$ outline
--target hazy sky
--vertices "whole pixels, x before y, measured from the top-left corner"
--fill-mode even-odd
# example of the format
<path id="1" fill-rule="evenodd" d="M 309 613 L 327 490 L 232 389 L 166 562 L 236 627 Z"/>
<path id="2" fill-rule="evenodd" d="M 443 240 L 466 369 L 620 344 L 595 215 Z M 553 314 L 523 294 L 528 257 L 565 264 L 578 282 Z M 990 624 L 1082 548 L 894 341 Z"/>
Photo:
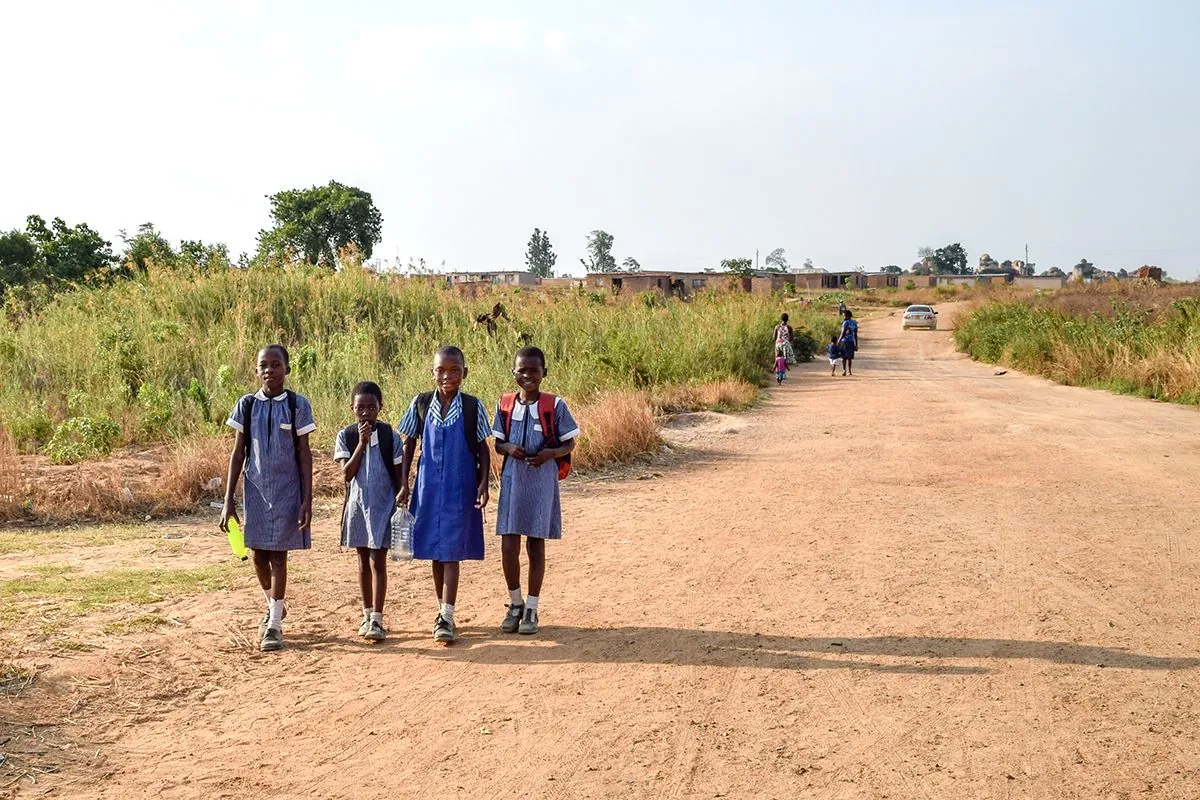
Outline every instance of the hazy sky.
<path id="1" fill-rule="evenodd" d="M 104 2 L 12 2 L 4 3 L 0 73 L 3 101 L 0 229 L 22 227 L 28 213 L 87 222 L 117 243 L 118 230 L 151 220 L 169 239 L 198 238 L 249 251 L 269 218 L 266 194 L 338 180 L 370 191 L 384 218 L 384 239 L 375 256 L 466 269 L 521 268 L 532 228 L 548 229 L 562 270 L 578 270 L 588 230 L 601 227 L 614 235 L 617 260 L 634 255 L 646 269 L 697 269 L 782 246 L 795 266 L 808 257 L 828 269 L 912 264 L 919 246 L 962 241 L 973 264 L 981 253 L 1017 259 L 1027 241 L 1039 269 L 1085 258 L 1111 270 L 1155 262 L 1177 277 L 1195 277 L 1200 266 L 1200 48 L 1200 2 L 562 2 Z"/>

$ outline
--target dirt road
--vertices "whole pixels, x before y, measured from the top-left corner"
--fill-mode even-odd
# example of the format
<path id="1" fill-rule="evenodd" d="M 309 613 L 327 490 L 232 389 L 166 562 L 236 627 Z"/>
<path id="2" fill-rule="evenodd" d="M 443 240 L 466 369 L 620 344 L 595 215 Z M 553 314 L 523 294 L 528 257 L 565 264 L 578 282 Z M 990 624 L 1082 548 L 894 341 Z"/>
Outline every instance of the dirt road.
<path id="1" fill-rule="evenodd" d="M 315 551 L 298 557 L 285 652 L 264 656 L 249 646 L 262 603 L 247 574 L 240 590 L 175 602 L 166 612 L 182 625 L 50 666 L 25 701 L 70 717 L 56 742 L 81 756 L 60 774 L 21 788 L 21 798 L 393 798 L 427 796 L 486 798 L 1095 798 L 1200 796 L 1200 629 L 1198 625 L 1200 416 L 1193 410 L 1065 387 L 971 362 L 953 352 L 947 331 L 902 333 L 887 312 L 865 324 L 856 378 L 831 378 L 823 363 L 801 366 L 755 413 L 735 418 L 703 417 L 681 431 L 677 464 L 647 468 L 625 479 L 573 482 L 564 498 L 566 539 L 552 545 L 538 638 L 498 634 L 505 596 L 495 546 L 484 563 L 466 567 L 458 607 L 463 641 L 447 649 L 431 642 L 434 602 L 423 565 L 393 571 L 389 642 L 369 647 L 353 636 L 358 616 L 352 557 L 338 553 L 333 525 L 318 526 Z M 197 535 L 188 547 L 221 558 L 220 539 Z"/>

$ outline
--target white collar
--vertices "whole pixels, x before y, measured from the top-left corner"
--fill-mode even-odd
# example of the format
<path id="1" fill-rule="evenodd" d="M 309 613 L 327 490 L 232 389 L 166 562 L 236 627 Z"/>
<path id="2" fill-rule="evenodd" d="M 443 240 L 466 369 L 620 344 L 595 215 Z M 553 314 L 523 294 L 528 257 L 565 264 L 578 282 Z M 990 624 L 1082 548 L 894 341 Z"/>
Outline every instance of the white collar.
<path id="1" fill-rule="evenodd" d="M 287 395 L 286 389 L 274 398 L 268 398 L 265 394 L 264 390 L 260 388 L 258 392 L 254 395 L 256 399 L 264 401 L 272 400 L 277 402 L 286 400 Z"/>

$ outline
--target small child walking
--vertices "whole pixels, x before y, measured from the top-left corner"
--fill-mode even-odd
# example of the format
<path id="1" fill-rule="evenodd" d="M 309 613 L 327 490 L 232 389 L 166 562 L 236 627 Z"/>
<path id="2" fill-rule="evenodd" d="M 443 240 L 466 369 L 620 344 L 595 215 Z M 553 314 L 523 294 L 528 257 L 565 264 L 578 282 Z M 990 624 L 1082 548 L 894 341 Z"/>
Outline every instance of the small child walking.
<path id="1" fill-rule="evenodd" d="M 548 373 L 544 352 L 535 347 L 523 347 L 515 355 L 513 373 L 519 392 L 504 395 L 499 402 L 492 431 L 497 453 L 503 457 L 496 532 L 502 539 L 502 564 L 509 595 L 508 610 L 501 624 L 502 632 L 530 635 L 538 633 L 539 603 L 545 571 L 545 543 L 547 539 L 561 539 L 562 529 L 559 482 L 569 471 L 569 457 L 581 432 L 562 398 L 540 391 L 541 383 Z M 527 597 L 523 597 L 520 581 L 520 552 L 523 535 L 529 560 Z"/>
<path id="2" fill-rule="evenodd" d="M 230 457 L 225 499 L 219 528 L 227 532 L 230 519 L 238 520 L 234 493 L 239 477 L 244 476 L 245 545 L 253 550 L 255 570 L 267 604 L 267 613 L 259 624 L 260 649 L 266 653 L 283 648 L 282 621 L 286 614 L 285 602 L 288 551 L 311 548 L 312 486 L 312 458 L 308 436 L 316 427 L 309 399 L 285 388 L 285 376 L 290 373 L 289 353 L 283 345 L 272 343 L 258 352 L 256 374 L 262 384 L 258 392 L 241 397 L 226 423 L 236 431 L 234 447 Z"/>
<path id="3" fill-rule="evenodd" d="M 356 421 L 339 432 L 335 445 L 334 458 L 342 467 L 346 490 L 341 526 L 341 546 L 356 548 L 359 565 L 359 582 L 363 605 L 363 618 L 358 631 L 360 636 L 370 641 L 382 641 L 387 637 L 382 619 L 387 590 L 387 553 L 391 545 L 390 520 L 396 508 L 396 495 L 400 483 L 396 467 L 402 460 L 393 430 L 387 423 L 377 421 L 383 406 L 383 394 L 378 384 L 366 381 L 356 384 L 352 391 L 351 411 Z"/>
<path id="4" fill-rule="evenodd" d="M 484 444 L 491 432 L 486 409 L 480 400 L 459 390 L 468 373 L 464 353 L 456 346 L 443 346 L 434 354 L 432 375 L 437 389 L 415 397 L 397 428 L 405 438 L 397 503 L 410 506 L 415 519 L 413 534 L 413 558 L 430 561 L 439 610 L 432 633 L 436 642 L 449 643 L 455 639 L 454 614 L 462 560 L 483 560 L 484 545 L 482 511 L 489 499 L 490 450 Z M 423 444 L 415 484 L 410 496 L 409 478 L 418 440 Z"/>
<path id="5" fill-rule="evenodd" d="M 838 362 L 841 358 L 841 351 L 838 334 L 834 333 L 831 337 L 830 343 L 827 346 L 827 352 L 829 363 L 831 367 L 831 377 L 835 375 Z"/>
<path id="6" fill-rule="evenodd" d="M 785 379 L 789 368 L 787 359 L 783 352 L 782 347 L 777 347 L 774 367 L 777 383 L 780 386 Z"/>

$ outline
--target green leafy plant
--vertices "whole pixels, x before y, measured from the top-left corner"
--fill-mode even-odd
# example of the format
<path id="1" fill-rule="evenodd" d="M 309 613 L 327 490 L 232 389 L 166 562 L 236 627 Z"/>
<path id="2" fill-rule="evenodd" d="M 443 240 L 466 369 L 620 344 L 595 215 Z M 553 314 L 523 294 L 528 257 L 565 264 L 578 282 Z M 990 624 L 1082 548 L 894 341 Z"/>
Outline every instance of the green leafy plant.
<path id="1" fill-rule="evenodd" d="M 108 455 L 121 435 L 120 427 L 109 418 L 73 417 L 57 425 L 44 453 L 56 464 L 71 464 L 90 458 Z"/>

